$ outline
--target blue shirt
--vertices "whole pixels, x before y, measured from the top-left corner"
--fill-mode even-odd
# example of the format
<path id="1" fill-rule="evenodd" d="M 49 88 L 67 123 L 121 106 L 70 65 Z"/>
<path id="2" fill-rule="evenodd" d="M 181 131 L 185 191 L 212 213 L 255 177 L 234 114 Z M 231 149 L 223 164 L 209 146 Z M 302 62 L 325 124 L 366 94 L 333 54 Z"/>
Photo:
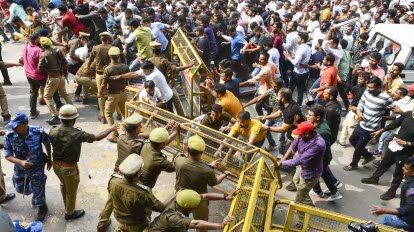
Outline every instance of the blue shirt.
<path id="1" fill-rule="evenodd" d="M 42 143 L 45 145 L 50 144 L 50 140 L 48 135 L 47 135 L 42 127 L 33 126 L 29 126 L 27 138 L 25 140 L 21 137 L 14 131 L 10 132 L 5 136 L 3 153 L 4 157 L 14 156 L 19 159 L 24 160 L 28 160 L 35 165 L 39 164 L 43 164 L 47 161 L 43 151 Z"/>
<path id="2" fill-rule="evenodd" d="M 105 21 L 107 30 L 112 34 L 113 33 L 113 29 L 116 23 L 112 15 L 108 14 L 106 19 Z"/>
<path id="3" fill-rule="evenodd" d="M 51 0 L 50 2 L 54 4 L 55 8 L 57 8 L 61 6 L 62 5 L 62 1 L 60 0 Z"/>
<path id="4" fill-rule="evenodd" d="M 233 37 L 231 37 L 231 59 L 234 60 L 240 60 L 241 58 L 240 50 L 243 48 L 245 41 L 243 37 L 240 33 L 236 32 L 236 35 Z"/>

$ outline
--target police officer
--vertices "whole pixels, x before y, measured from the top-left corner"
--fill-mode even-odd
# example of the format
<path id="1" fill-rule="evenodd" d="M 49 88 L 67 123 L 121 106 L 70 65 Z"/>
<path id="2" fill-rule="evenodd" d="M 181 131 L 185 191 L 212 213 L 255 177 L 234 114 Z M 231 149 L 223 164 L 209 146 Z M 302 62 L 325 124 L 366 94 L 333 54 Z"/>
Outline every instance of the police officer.
<path id="1" fill-rule="evenodd" d="M 207 186 L 214 186 L 220 184 L 228 175 L 232 175 L 230 171 L 226 171 L 221 176 L 216 176 L 213 168 L 217 166 L 217 161 L 213 161 L 210 165 L 207 165 L 201 161 L 201 157 L 205 149 L 206 145 L 203 139 L 197 135 L 193 135 L 188 140 L 187 144 L 189 157 L 179 156 L 174 160 L 174 162 L 176 173 L 176 190 L 178 191 L 182 189 L 191 189 L 196 191 L 197 193 L 202 194 L 207 193 Z M 195 220 L 201 220 L 208 221 L 209 211 L 207 201 L 202 201 L 192 212 Z M 207 231 L 202 229 L 198 231 Z"/>
<path id="2" fill-rule="evenodd" d="M 91 143 L 105 138 L 108 134 L 117 129 L 117 126 L 115 125 L 96 135 L 88 133 L 74 127 L 76 120 L 79 115 L 77 109 L 72 105 L 63 105 L 59 112 L 59 117 L 62 121 L 62 125 L 58 127 L 54 127 L 50 130 L 49 134 L 53 148 L 53 170 L 58 177 L 61 183 L 60 186 L 65 208 L 65 219 L 68 220 L 76 219 L 84 215 L 84 210 L 75 210 L 76 198 L 77 190 L 79 182 L 79 170 L 77 164 L 79 160 L 81 151 L 81 146 L 83 142 Z"/>
<path id="3" fill-rule="evenodd" d="M 144 139 L 148 138 L 148 134 L 141 132 L 143 118 L 139 113 L 135 113 L 125 119 L 122 124 L 125 134 L 119 135 L 117 145 L 118 157 L 114 169 L 114 173 L 119 173 L 119 165 L 124 161 L 126 157 L 133 153 L 140 154 L 144 143 Z M 113 210 L 113 206 L 111 198 L 108 198 L 104 208 L 99 216 L 99 220 L 97 228 L 98 231 L 106 231 L 106 229 L 111 223 L 110 217 Z"/>
<path id="4" fill-rule="evenodd" d="M 148 226 L 146 208 L 157 212 L 162 212 L 166 206 L 163 203 L 156 199 L 148 187 L 138 183 L 139 180 L 142 173 L 141 170 L 144 163 L 141 157 L 137 154 L 133 153 L 126 158 L 119 166 L 120 174 L 113 174 L 108 187 L 110 198 L 113 200 L 114 214 L 118 224 L 116 231 L 123 232 L 141 232 Z"/>
<path id="5" fill-rule="evenodd" d="M 44 220 L 48 211 L 45 195 L 45 186 L 47 177 L 44 172 L 45 164 L 47 164 L 47 169 L 50 170 L 51 166 L 51 149 L 49 136 L 45 132 L 43 128 L 35 126 L 28 125 L 28 117 L 23 113 L 16 113 L 15 118 L 8 123 L 7 127 L 13 130 L 5 136 L 3 154 L 7 160 L 15 164 L 13 178 L 13 183 L 17 192 L 25 195 L 29 195 L 33 193 L 32 202 L 32 206 L 39 206 L 36 220 L 40 221 Z M 47 155 L 44 153 L 42 144 L 45 146 Z"/>
<path id="6" fill-rule="evenodd" d="M 104 69 L 106 66 L 110 64 L 110 58 L 108 54 L 109 49 L 113 46 L 111 45 L 112 39 L 110 32 L 103 32 L 99 34 L 102 43 L 93 47 L 90 57 L 88 61 L 88 69 L 92 64 L 95 60 L 96 68 L 96 80 L 98 92 L 99 115 L 98 119 L 104 124 L 106 123 L 105 114 L 104 116 L 105 103 L 107 96 L 106 89 L 104 92 L 100 92 L 100 88 L 101 86 Z"/>
<path id="7" fill-rule="evenodd" d="M 114 124 L 113 114 L 116 110 L 121 113 L 123 119 L 125 116 L 125 103 L 127 100 L 127 92 L 124 90 L 127 84 L 126 79 L 114 79 L 113 76 L 121 75 L 129 72 L 129 68 L 126 64 L 120 63 L 119 59 L 120 55 L 120 49 L 117 47 L 111 47 L 108 52 L 109 57 L 110 55 L 111 62 L 104 70 L 100 90 L 98 93 L 98 98 L 100 95 L 106 89 L 108 93 L 108 97 L 105 103 L 105 117 L 107 121 L 110 125 Z M 113 131 L 115 132 L 107 139 L 112 142 L 117 142 L 118 135 L 119 135 L 117 131 Z"/>
<path id="8" fill-rule="evenodd" d="M 63 77 L 68 75 L 68 69 L 67 62 L 61 50 L 52 47 L 52 42 L 49 38 L 45 37 L 40 37 L 40 44 L 44 50 L 42 54 L 38 65 L 38 69 L 43 72 L 47 74 L 47 80 L 46 85 L 44 91 L 44 97 L 52 117 L 52 118 L 46 122 L 51 125 L 56 125 L 61 123 L 58 117 L 58 112 L 52 100 L 52 97 L 57 90 L 61 96 L 65 99 L 66 104 L 73 104 L 69 96 L 66 91 L 65 85 L 65 81 Z"/>
<path id="9" fill-rule="evenodd" d="M 193 190 L 189 189 L 183 189 L 178 192 L 174 201 L 151 223 L 147 231 L 150 232 L 184 232 L 190 229 L 211 230 L 222 230 L 228 224 L 234 221 L 234 217 L 228 216 L 225 217 L 222 223 L 213 223 L 202 220 L 196 220 L 189 218 L 189 213 L 200 205 L 202 201 L 217 200 L 223 200 L 227 201 L 233 199 L 233 195 L 229 195 L 216 193 L 210 193 L 200 194 Z"/>
<path id="10" fill-rule="evenodd" d="M 11 116 L 8 110 L 8 104 L 6 96 L 6 94 L 1 83 L 0 84 L 0 102 L 1 114 L 5 123 L 9 122 L 11 118 Z M 10 67 L 21 66 L 20 64 L 8 63 L 1 61 L 0 62 L 0 70 L 6 69 Z"/>

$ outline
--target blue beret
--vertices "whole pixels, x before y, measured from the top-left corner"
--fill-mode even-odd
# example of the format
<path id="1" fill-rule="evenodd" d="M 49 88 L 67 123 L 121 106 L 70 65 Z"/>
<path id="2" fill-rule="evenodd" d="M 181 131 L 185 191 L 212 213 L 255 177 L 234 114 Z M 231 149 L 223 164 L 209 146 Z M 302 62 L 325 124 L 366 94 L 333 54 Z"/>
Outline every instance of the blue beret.
<path id="1" fill-rule="evenodd" d="M 11 120 L 6 126 L 7 128 L 14 129 L 19 125 L 22 123 L 24 123 L 28 122 L 28 118 L 24 113 L 18 112 L 17 114 L 16 112 L 14 119 Z"/>

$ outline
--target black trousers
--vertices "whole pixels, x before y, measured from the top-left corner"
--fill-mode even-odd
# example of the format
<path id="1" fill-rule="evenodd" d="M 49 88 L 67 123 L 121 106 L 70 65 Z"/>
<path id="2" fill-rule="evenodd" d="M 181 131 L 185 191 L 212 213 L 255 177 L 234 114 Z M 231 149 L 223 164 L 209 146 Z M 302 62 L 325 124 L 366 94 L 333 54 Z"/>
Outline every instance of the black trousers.
<path id="1" fill-rule="evenodd" d="M 4 82 L 10 82 L 10 80 L 7 68 L 2 68 L 1 70 L 0 68 L 3 78 Z M 1 53 L 2 46 L 0 44 L 0 61 L 4 61 L 3 60 Z"/>
<path id="2" fill-rule="evenodd" d="M 30 87 L 30 114 L 32 115 L 36 115 L 37 109 L 37 102 L 38 94 L 40 87 L 44 87 L 46 84 L 46 80 L 48 79 L 40 80 L 35 80 L 28 78 L 27 77 Z M 53 96 L 53 99 L 55 103 L 57 108 L 60 108 L 63 104 L 60 99 L 59 93 L 56 91 Z"/>

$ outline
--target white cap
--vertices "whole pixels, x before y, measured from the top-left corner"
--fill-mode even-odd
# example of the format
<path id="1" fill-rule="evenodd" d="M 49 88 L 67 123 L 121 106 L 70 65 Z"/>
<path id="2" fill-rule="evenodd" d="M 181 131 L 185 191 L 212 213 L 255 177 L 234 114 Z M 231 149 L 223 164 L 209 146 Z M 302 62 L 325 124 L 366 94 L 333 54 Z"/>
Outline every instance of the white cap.
<path id="1" fill-rule="evenodd" d="M 138 154 L 134 153 L 132 153 L 120 164 L 119 169 L 122 174 L 127 175 L 133 175 L 137 173 L 140 171 L 144 164 L 143 160 Z"/>

